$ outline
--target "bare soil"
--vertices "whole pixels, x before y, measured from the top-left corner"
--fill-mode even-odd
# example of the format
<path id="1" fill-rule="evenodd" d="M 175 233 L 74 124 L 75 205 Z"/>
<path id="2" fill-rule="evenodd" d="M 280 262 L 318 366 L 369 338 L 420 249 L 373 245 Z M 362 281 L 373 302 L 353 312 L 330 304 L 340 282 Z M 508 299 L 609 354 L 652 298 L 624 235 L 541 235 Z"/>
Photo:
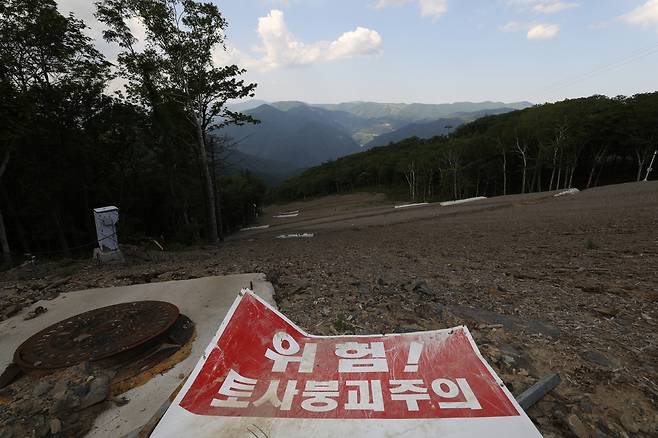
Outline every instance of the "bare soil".
<path id="1" fill-rule="evenodd" d="M 279 309 L 306 330 L 316 334 L 361 334 L 444 328 L 462 324 L 468 325 L 484 355 L 516 395 L 545 375 L 558 372 L 563 383 L 528 412 L 545 436 L 658 436 L 658 181 L 602 187 L 556 198 L 554 192 L 500 197 L 452 207 L 428 206 L 397 209 L 381 195 L 369 194 L 338 196 L 267 208 L 260 225 L 269 224 L 267 229 L 240 232 L 218 247 L 169 252 L 130 247 L 125 249 L 129 264 L 96 266 L 89 262 L 30 263 L 0 275 L 0 318 L 6 318 L 39 299 L 53 297 L 63 291 L 244 272 L 265 272 L 274 285 Z M 311 238 L 276 239 L 278 235 L 313 233 Z M 273 218 L 279 212 L 301 211 L 297 217 Z"/>

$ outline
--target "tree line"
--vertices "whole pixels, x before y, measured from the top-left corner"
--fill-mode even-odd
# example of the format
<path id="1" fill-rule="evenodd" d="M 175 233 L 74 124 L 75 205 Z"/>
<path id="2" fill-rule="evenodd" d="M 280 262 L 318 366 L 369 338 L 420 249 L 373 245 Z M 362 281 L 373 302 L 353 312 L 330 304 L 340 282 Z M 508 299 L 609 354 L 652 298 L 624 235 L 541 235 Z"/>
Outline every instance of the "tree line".
<path id="1" fill-rule="evenodd" d="M 629 97 L 621 96 L 613 97 L 595 96 L 539 105 L 520 111 L 483 118 L 462 126 L 453 135 L 425 140 L 413 138 L 326 163 L 288 181 L 278 189 L 275 195 L 281 199 L 294 199 L 359 190 L 384 191 L 412 201 L 431 201 L 556 190 L 574 187 L 583 188 L 644 179 L 658 143 L 658 92 Z"/>
<path id="2" fill-rule="evenodd" d="M 223 50 L 227 22 L 214 4 L 188 0 L 103 0 L 96 2 L 96 16 L 106 27 L 102 36 L 118 53 L 110 63 L 94 46 L 92 39 L 86 35 L 86 24 L 72 15 L 64 16 L 57 9 L 55 0 L 6 0 L 0 4 L 0 243 L 5 261 L 18 260 L 23 253 L 70 255 L 77 250 L 89 252 L 95 236 L 92 208 L 116 204 L 120 209 L 121 240 L 136 241 L 147 238 L 188 243 L 204 241 L 216 244 L 224 234 L 250 221 L 257 212 L 265 191 L 263 183 L 248 172 L 230 176 L 224 174 L 222 165 L 230 148 L 224 137 L 213 135 L 226 125 L 258 122 L 246 115 L 228 110 L 226 101 L 253 96 L 256 85 L 241 80 L 244 70 L 235 65 L 217 67 L 212 60 L 216 50 Z M 146 34 L 140 42 L 133 31 L 137 22 Z"/>

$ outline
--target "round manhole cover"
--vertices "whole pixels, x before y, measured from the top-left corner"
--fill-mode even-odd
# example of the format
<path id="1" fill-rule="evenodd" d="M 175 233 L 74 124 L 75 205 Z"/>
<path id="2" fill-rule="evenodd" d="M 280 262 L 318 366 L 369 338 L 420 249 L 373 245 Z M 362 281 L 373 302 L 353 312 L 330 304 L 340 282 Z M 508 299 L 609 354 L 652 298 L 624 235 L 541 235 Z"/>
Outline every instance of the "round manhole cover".
<path id="1" fill-rule="evenodd" d="M 23 367 L 38 369 L 50 369 L 72 366 L 85 361 L 93 361 L 112 356 L 137 346 L 165 332 L 176 320 L 179 314 L 178 308 L 170 303 L 158 301 L 139 301 L 104 307 L 80 314 L 59 322 L 35 334 L 18 347 L 14 355 L 14 362 Z"/>

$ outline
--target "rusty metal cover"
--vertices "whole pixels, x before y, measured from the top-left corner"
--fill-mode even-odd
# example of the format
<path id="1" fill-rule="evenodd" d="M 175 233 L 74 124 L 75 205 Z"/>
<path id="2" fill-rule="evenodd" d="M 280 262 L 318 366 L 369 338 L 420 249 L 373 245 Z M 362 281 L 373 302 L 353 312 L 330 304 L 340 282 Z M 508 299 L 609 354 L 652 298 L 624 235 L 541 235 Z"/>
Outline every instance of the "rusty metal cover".
<path id="1" fill-rule="evenodd" d="M 14 355 L 14 362 L 22 367 L 34 369 L 52 369 L 72 366 L 85 361 L 93 361 L 109 357 L 128 350 L 152 339 L 166 331 L 176 320 L 179 314 L 178 308 L 170 303 L 158 301 L 139 301 L 109 306 L 86 312 L 61 321 L 35 334 L 18 347 Z"/>

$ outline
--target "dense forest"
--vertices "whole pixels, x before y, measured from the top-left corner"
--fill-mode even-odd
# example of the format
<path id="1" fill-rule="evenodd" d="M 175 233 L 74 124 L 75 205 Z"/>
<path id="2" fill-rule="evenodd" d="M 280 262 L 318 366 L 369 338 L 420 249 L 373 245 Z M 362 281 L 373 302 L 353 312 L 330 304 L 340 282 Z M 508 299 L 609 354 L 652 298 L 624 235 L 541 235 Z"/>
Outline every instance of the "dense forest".
<path id="1" fill-rule="evenodd" d="M 53 0 L 4 0 L 0 5 L 0 239 L 5 262 L 20 261 L 24 253 L 51 255 L 90 254 L 95 235 L 92 208 L 108 205 L 120 206 L 120 241 L 133 243 L 151 237 L 166 242 L 217 242 L 222 235 L 252 220 L 266 190 L 261 182 L 247 171 L 230 177 L 221 173 L 227 140 L 211 135 L 224 125 L 257 122 L 249 117 L 226 109 L 225 102 L 253 96 L 255 86 L 239 79 L 245 71 L 234 65 L 219 67 L 212 64 L 212 50 L 222 50 L 227 23 L 215 5 L 195 1 L 153 0 L 105 0 L 97 2 L 97 18 L 107 26 L 103 36 L 119 53 L 113 65 L 95 48 L 92 40 L 85 34 L 86 26 L 82 21 L 59 13 Z M 129 25 L 137 20 L 145 25 L 146 41 L 137 41 Z"/>
<path id="2" fill-rule="evenodd" d="M 383 191 L 411 201 L 447 200 L 479 196 L 490 196 L 571 188 L 588 188 L 598 185 L 643 180 L 653 155 L 658 146 L 658 92 L 625 97 L 595 96 L 536 106 L 520 111 L 483 118 L 462 126 L 453 135 L 425 140 L 413 138 L 326 163 L 286 182 L 275 192 L 278 199 L 294 199 L 359 190 Z"/>

